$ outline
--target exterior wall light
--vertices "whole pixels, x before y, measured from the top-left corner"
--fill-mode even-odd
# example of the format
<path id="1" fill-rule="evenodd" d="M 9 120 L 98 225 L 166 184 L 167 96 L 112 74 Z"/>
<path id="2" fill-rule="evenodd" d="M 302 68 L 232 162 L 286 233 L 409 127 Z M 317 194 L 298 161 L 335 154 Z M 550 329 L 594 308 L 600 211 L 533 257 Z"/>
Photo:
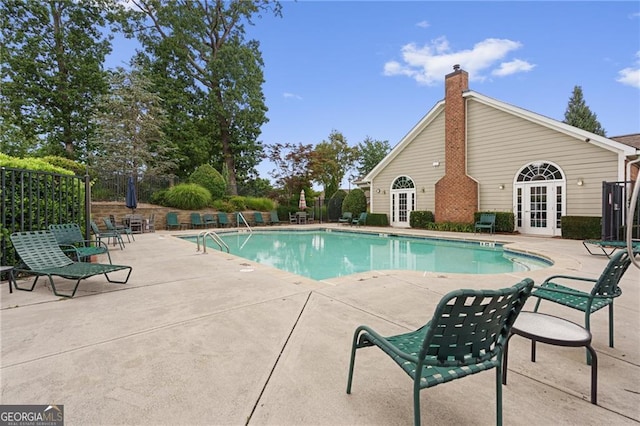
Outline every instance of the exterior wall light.
<path id="1" fill-rule="evenodd" d="M 432 163 L 433 167 L 439 167 L 440 163 L 439 161 L 435 161 Z"/>
<path id="2" fill-rule="evenodd" d="M 380 188 L 377 188 L 376 191 L 376 193 L 380 193 L 381 192 Z"/>
<path id="3" fill-rule="evenodd" d="M 582 178 L 579 178 L 577 181 L 577 185 L 579 186 L 583 186 L 584 182 Z"/>
<path id="4" fill-rule="evenodd" d="M 502 184 L 500 184 L 498 188 L 501 190 L 504 190 L 505 186 Z"/>

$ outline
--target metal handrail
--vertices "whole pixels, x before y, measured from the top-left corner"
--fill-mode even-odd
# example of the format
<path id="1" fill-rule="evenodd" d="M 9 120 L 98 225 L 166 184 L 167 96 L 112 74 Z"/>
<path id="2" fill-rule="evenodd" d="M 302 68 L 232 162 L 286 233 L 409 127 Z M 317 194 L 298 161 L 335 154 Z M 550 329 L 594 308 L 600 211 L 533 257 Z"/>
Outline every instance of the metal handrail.
<path id="1" fill-rule="evenodd" d="M 216 232 L 211 230 L 206 230 L 200 232 L 197 237 L 197 251 L 200 252 L 200 238 L 202 238 L 203 253 L 206 253 L 206 248 L 207 248 L 205 240 L 208 235 L 219 247 L 221 251 L 225 248 L 228 254 L 230 251 L 228 245 L 224 242 Z"/>
<path id="2" fill-rule="evenodd" d="M 249 231 L 250 232 L 252 233 L 252 230 L 245 218 L 241 212 L 237 212 L 237 217 L 238 227 L 240 223 L 239 219 L 242 218 L 242 220 L 245 224 Z"/>

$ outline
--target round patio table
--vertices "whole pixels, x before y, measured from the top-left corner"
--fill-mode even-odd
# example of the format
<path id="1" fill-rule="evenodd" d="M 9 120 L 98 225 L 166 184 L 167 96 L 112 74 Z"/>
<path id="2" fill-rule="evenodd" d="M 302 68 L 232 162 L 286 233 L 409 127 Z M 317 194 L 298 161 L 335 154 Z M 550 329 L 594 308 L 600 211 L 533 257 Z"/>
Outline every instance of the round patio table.
<path id="1" fill-rule="evenodd" d="M 586 347 L 591 357 L 591 403 L 597 405 L 597 355 L 591 345 L 592 335 L 587 329 L 573 322 L 554 316 L 542 313 L 522 311 L 518 316 L 505 343 L 502 378 L 503 385 L 507 383 L 508 342 L 514 334 L 530 339 L 532 343 L 531 350 L 531 361 L 535 363 L 536 353 L 536 341 L 557 346 L 574 347 Z"/>

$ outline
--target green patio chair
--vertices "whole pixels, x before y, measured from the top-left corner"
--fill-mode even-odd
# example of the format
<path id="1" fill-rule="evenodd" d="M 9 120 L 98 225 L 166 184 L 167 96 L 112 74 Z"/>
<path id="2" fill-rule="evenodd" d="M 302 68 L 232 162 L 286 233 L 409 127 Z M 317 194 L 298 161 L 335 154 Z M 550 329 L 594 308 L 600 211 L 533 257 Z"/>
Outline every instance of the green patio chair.
<path id="1" fill-rule="evenodd" d="M 271 225 L 280 224 L 280 221 L 276 210 L 272 210 L 270 213 L 270 223 Z"/>
<path id="2" fill-rule="evenodd" d="M 66 255 L 59 246 L 54 235 L 49 231 L 14 232 L 10 237 L 13 246 L 24 265 L 17 266 L 13 271 L 30 275 L 35 275 L 36 277 L 30 289 L 13 286 L 20 290 L 29 291 L 33 290 L 40 276 L 48 276 L 53 293 L 57 296 L 72 298 L 75 294 L 81 281 L 87 278 L 98 275 L 104 275 L 109 283 L 126 284 L 130 276 L 132 270 L 131 266 L 80 262 L 75 262 Z M 55 276 L 76 281 L 73 291 L 69 294 L 58 293 L 53 277 Z M 108 274 L 122 270 L 129 270 L 124 281 L 111 279 Z"/>
<path id="3" fill-rule="evenodd" d="M 366 212 L 362 212 L 359 216 L 358 218 L 353 218 L 351 224 L 354 225 L 358 226 L 362 225 L 364 226 L 366 222 L 367 214 Z"/>
<path id="4" fill-rule="evenodd" d="M 583 312 L 585 316 L 585 328 L 590 331 L 590 315 L 607 306 L 609 307 L 609 346 L 614 348 L 614 299 L 620 296 L 622 292 L 619 286 L 619 282 L 631 263 L 631 259 L 627 251 L 621 250 L 612 255 L 600 276 L 596 279 L 575 276 L 555 275 L 548 278 L 532 292 L 532 296 L 538 298 L 534 308 L 537 313 L 542 300 L 547 300 Z M 559 283 L 568 281 L 576 284 L 580 282 L 587 283 L 592 283 L 592 289 L 585 291 L 566 286 Z M 640 254 L 640 249 L 633 252 L 636 256 Z"/>
<path id="5" fill-rule="evenodd" d="M 217 221 L 214 214 L 209 213 L 205 213 L 202 218 L 203 220 L 204 226 L 207 228 L 213 228 L 217 227 Z"/>
<path id="6" fill-rule="evenodd" d="M 75 260 L 80 261 L 95 255 L 107 254 L 110 264 L 112 262 L 107 244 L 98 240 L 85 240 L 80 227 L 74 223 L 66 224 L 53 224 L 49 225 L 49 229 L 53 234 L 58 244 L 65 253 L 69 253 L 73 255 Z"/>
<path id="7" fill-rule="evenodd" d="M 168 212 L 166 215 L 166 229 L 168 230 L 175 229 L 173 228 L 181 229 L 181 225 L 179 222 L 178 218 L 178 214 L 175 212 Z"/>
<path id="8" fill-rule="evenodd" d="M 351 224 L 351 223 L 353 219 L 352 212 L 344 212 L 340 218 L 338 219 L 339 225 L 340 223 L 345 224 Z"/>
<path id="9" fill-rule="evenodd" d="M 205 226 L 204 222 L 202 220 L 202 216 L 198 213 L 192 212 L 190 215 L 190 221 L 191 227 L 192 229 L 199 228 L 204 228 Z"/>
<path id="10" fill-rule="evenodd" d="M 131 237 L 135 241 L 131 228 L 124 225 L 116 225 L 115 221 L 109 217 L 103 217 L 102 219 L 105 226 L 109 232 L 115 232 L 123 235 L 123 234 L 127 236 L 128 242 L 131 242 Z"/>
<path id="11" fill-rule="evenodd" d="M 265 221 L 264 220 L 261 212 L 254 212 L 254 222 L 256 226 L 260 225 L 264 226 L 265 225 Z"/>
<path id="12" fill-rule="evenodd" d="M 108 244 L 111 239 L 113 240 L 113 245 L 118 244 L 121 250 L 124 248 L 124 242 L 120 233 L 116 231 L 101 231 L 98 226 L 94 221 L 90 221 L 91 230 L 94 235 L 99 242 L 106 238 Z"/>
<path id="13" fill-rule="evenodd" d="M 221 227 L 227 227 L 231 226 L 231 222 L 230 222 L 226 213 L 224 212 L 220 212 L 217 214 L 218 218 L 218 223 L 220 226 Z"/>
<path id="14" fill-rule="evenodd" d="M 443 297 L 436 308 L 432 318 L 427 324 L 415 331 L 389 337 L 383 337 L 367 326 L 359 326 L 354 333 L 348 377 L 347 394 L 351 393 L 352 380 L 356 353 L 357 349 L 376 346 L 392 358 L 409 376 L 413 381 L 414 425 L 420 425 L 420 391 L 424 389 L 494 368 L 496 369 L 496 416 L 498 425 L 502 425 L 502 375 L 503 349 L 512 326 L 530 294 L 534 283 L 527 278 L 512 287 L 498 290 L 474 290 L 468 289 L 452 291 Z M 458 409 L 464 409 L 463 400 Z"/>
<path id="15" fill-rule="evenodd" d="M 486 229 L 488 230 L 490 234 L 495 233 L 495 225 L 496 215 L 492 213 L 482 213 L 478 222 L 475 223 L 474 228 L 474 233 L 478 232 L 479 230 Z"/>

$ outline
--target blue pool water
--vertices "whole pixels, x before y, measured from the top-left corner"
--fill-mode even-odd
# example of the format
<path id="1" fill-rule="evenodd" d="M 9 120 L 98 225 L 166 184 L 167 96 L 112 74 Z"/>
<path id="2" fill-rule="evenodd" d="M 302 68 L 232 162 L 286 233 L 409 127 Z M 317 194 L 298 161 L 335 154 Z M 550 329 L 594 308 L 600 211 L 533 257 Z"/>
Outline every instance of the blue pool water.
<path id="1" fill-rule="evenodd" d="M 308 231 L 255 231 L 251 233 L 219 233 L 220 238 L 230 247 L 230 253 L 253 261 L 317 280 L 325 279 L 373 270 L 408 270 L 476 274 L 491 274 L 524 271 L 548 267 L 550 263 L 538 258 L 505 251 L 502 246 L 485 243 L 432 239 L 325 230 Z M 209 250 L 220 250 L 219 246 L 209 238 L 205 238 Z M 185 237 L 196 243 L 197 237 Z"/>

